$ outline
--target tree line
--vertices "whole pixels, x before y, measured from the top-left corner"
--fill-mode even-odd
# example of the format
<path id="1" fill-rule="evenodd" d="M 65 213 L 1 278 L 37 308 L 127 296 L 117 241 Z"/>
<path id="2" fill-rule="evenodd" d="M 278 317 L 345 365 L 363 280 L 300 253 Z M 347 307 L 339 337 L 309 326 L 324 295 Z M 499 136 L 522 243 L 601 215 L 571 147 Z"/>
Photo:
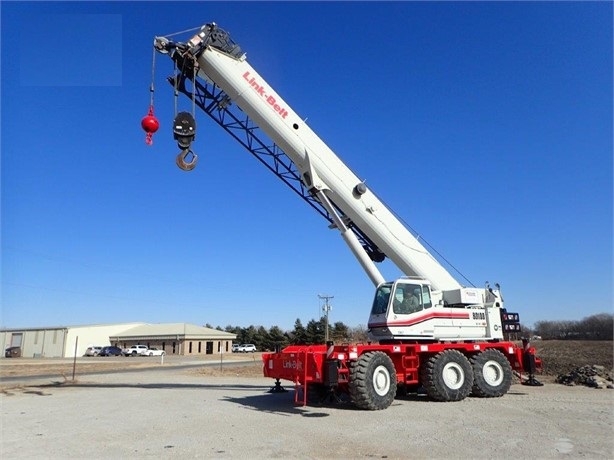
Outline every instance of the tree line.
<path id="1" fill-rule="evenodd" d="M 614 332 L 614 315 L 610 313 L 602 313 L 586 317 L 578 321 L 567 320 L 551 321 L 540 321 L 535 324 L 534 333 L 544 339 L 577 340 L 613 340 Z"/>
<path id="2" fill-rule="evenodd" d="M 255 326 L 243 327 L 228 325 L 223 329 L 218 325 L 215 329 L 232 333 L 237 335 L 235 343 L 248 343 L 256 345 L 257 349 L 261 351 L 274 351 L 276 346 L 284 347 L 290 345 L 305 345 L 324 344 L 326 337 L 326 318 L 322 316 L 319 320 L 311 319 L 305 327 L 300 319 L 296 319 L 292 330 L 283 330 L 277 326 L 273 326 L 268 329 L 263 326 Z M 614 314 L 602 313 L 587 317 L 578 321 L 538 321 L 533 328 L 522 325 L 522 332 L 509 337 L 510 341 L 525 337 L 540 336 L 543 340 L 552 339 L 597 340 L 612 340 L 614 331 Z M 339 321 L 328 325 L 328 339 L 336 344 L 351 343 L 366 343 L 368 339 L 366 328 L 361 325 L 354 327 L 350 327 Z M 214 328 L 206 323 L 205 327 Z"/>
<path id="3" fill-rule="evenodd" d="M 326 318 L 322 316 L 319 320 L 311 319 L 305 327 L 300 319 L 296 319 L 293 329 L 284 331 L 279 326 L 273 326 L 268 329 L 263 326 L 253 326 L 243 327 L 228 325 L 224 328 L 218 326 L 214 329 L 231 333 L 237 336 L 235 343 L 247 343 L 256 345 L 257 349 L 261 351 L 274 351 L 276 346 L 284 347 L 290 345 L 305 345 L 324 344 L 326 340 Z M 336 322 L 328 325 L 328 339 L 336 344 L 351 343 L 366 343 L 368 339 L 366 328 L 361 325 L 354 327 L 350 327 L 341 322 Z M 206 324 L 205 327 L 214 328 L 210 325 Z"/>

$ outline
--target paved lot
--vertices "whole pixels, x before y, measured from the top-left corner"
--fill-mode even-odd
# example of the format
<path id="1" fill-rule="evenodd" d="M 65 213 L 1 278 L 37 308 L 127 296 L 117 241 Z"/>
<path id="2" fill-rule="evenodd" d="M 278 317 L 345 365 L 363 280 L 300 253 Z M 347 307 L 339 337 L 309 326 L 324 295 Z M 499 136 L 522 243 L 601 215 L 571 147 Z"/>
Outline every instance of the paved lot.
<path id="1" fill-rule="evenodd" d="M 173 368 L 118 372 L 80 376 L 75 384 L 54 384 L 52 380 L 30 382 L 36 385 L 7 389 L 0 395 L 2 428 L 0 445 L 2 458 L 80 458 L 97 459 L 142 458 L 406 458 L 461 459 L 573 458 L 614 459 L 614 390 L 601 390 L 552 384 L 537 388 L 515 385 L 505 397 L 493 399 L 470 398 L 457 403 L 435 403 L 416 396 L 397 400 L 387 410 L 374 412 L 359 411 L 347 406 L 325 407 L 297 407 L 293 405 L 293 391 L 281 394 L 268 394 L 272 382 L 265 378 L 234 375 L 227 369 L 222 376 L 209 376 L 195 369 L 177 365 Z"/>

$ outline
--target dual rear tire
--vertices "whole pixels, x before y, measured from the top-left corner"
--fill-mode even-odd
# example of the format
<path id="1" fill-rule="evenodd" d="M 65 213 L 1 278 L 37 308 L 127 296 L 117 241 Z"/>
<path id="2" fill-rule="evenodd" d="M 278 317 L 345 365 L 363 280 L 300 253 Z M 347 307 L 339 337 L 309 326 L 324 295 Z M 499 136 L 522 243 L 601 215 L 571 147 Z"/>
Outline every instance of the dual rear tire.
<path id="1" fill-rule="evenodd" d="M 422 383 L 429 397 L 437 401 L 459 401 L 470 395 L 481 397 L 499 397 L 508 392 L 512 382 L 512 368 L 506 357 L 499 351 L 495 349 L 489 349 L 473 356 L 470 360 L 458 350 L 445 350 L 429 358 L 423 367 L 421 377 Z"/>
<path id="2" fill-rule="evenodd" d="M 473 384 L 473 373 L 471 365 L 469 361 L 463 354 L 456 350 L 445 350 L 429 358 L 422 368 L 421 375 L 421 381 L 429 397 L 434 400 L 439 401 L 458 401 L 467 397 L 471 392 Z"/>
<path id="3" fill-rule="evenodd" d="M 474 382 L 471 395 L 479 397 L 500 397 L 507 393 L 511 385 L 513 372 L 510 364 L 506 357 L 499 351 L 494 349 L 488 349 L 472 357 L 470 362 L 472 366 L 474 377 Z"/>

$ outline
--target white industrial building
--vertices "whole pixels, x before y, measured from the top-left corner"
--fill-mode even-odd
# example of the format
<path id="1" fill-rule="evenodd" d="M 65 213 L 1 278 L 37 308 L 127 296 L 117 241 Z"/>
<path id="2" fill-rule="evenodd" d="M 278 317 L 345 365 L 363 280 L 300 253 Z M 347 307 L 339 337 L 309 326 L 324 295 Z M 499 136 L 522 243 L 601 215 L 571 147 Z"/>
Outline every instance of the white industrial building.
<path id="1" fill-rule="evenodd" d="M 100 346 L 115 345 L 125 348 L 135 344 L 144 344 L 150 347 L 157 347 L 163 350 L 169 355 L 183 355 L 216 354 L 229 352 L 237 335 L 223 331 L 184 323 L 151 324 L 135 322 L 115 324 L 27 328 L 0 329 L 0 343 L 3 351 L 10 347 L 20 347 L 20 356 L 27 358 L 69 358 L 83 356 L 88 346 Z"/>
<path id="2" fill-rule="evenodd" d="M 50 358 L 83 356 L 88 346 L 103 346 L 110 345 L 109 337 L 145 323 L 121 323 L 119 324 L 47 327 L 33 328 L 13 328 L 0 330 L 0 341 L 3 345 L 3 350 L 9 347 L 21 347 L 21 357 L 46 357 Z"/>

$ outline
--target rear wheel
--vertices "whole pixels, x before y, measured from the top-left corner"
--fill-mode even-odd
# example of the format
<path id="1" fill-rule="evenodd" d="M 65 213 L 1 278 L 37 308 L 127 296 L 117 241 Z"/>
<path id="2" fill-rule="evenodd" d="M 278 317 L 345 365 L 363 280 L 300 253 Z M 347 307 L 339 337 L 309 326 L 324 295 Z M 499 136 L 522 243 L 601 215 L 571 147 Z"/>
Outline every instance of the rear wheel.
<path id="1" fill-rule="evenodd" d="M 473 374 L 471 365 L 469 361 L 463 354 L 456 350 L 445 350 L 430 358 L 423 367 L 421 377 L 423 386 L 424 386 L 429 397 L 437 401 L 458 401 L 464 399 L 470 394 L 473 383 Z"/>
<path id="2" fill-rule="evenodd" d="M 474 376 L 474 382 L 472 390 L 472 395 L 480 397 L 499 397 L 507 393 L 511 385 L 513 372 L 510 364 L 506 357 L 499 351 L 494 349 L 488 349 L 474 356 L 471 360 Z"/>
<path id="3" fill-rule="evenodd" d="M 367 352 L 360 356 L 358 360 L 352 363 L 350 370 L 349 391 L 352 401 L 359 409 L 376 410 L 386 409 L 393 402 L 397 388 L 397 381 L 395 368 L 389 356 L 382 352 Z"/>
<path id="4" fill-rule="evenodd" d="M 325 400 L 327 393 L 327 388 L 323 384 L 315 383 L 311 383 L 307 385 L 307 400 L 308 404 L 312 405 L 316 405 L 321 404 Z"/>

